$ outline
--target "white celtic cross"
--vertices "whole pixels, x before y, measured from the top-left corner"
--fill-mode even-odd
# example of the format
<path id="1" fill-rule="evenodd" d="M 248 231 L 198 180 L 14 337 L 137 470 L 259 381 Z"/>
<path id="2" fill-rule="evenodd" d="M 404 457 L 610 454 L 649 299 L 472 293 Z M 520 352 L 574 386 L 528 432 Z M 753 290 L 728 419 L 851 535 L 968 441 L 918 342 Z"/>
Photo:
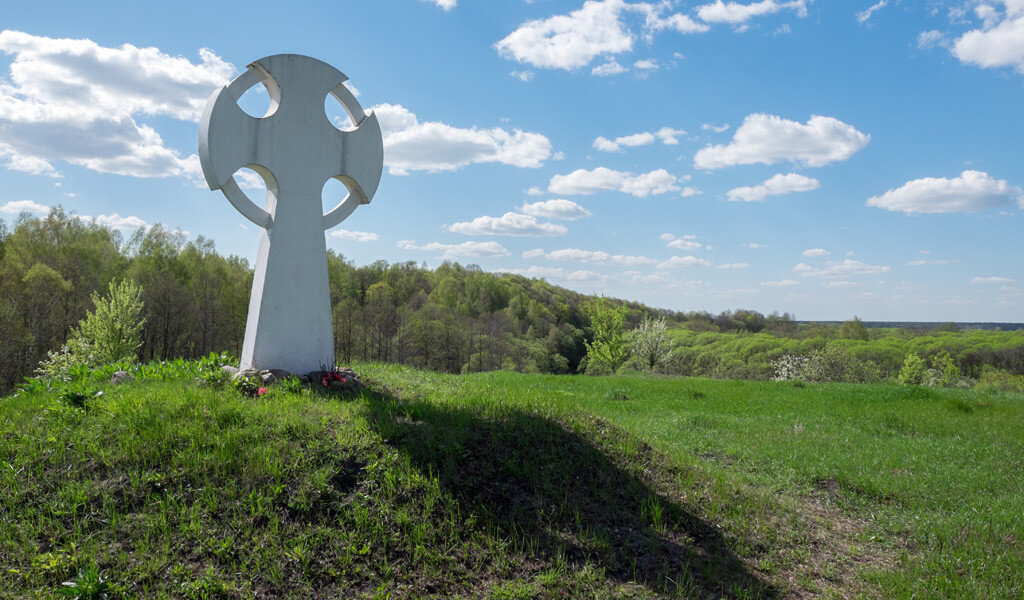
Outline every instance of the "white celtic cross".
<path id="1" fill-rule="evenodd" d="M 262 58 L 249 65 L 247 71 L 210 97 L 202 117 L 199 139 L 199 153 L 204 174 L 211 190 L 220 189 L 241 214 L 263 229 L 257 257 L 240 367 L 276 368 L 303 374 L 335 363 L 324 231 L 340 223 L 360 204 L 370 203 L 380 181 L 383 164 L 383 146 L 380 126 L 374 113 L 366 114 L 344 83 L 348 77 L 325 62 L 301 55 L 283 54 Z M 266 208 L 259 208 L 242 192 L 233 176 L 242 167 L 255 170 L 267 182 Z M 263 118 L 250 117 L 236 102 L 252 86 L 263 83 L 271 98 L 270 110 Z M 327 214 L 322 214 L 322 189 L 331 177 L 344 183 L 349 195 Z M 343 132 L 330 123 L 323 107 L 328 93 L 347 111 L 355 129 Z"/>

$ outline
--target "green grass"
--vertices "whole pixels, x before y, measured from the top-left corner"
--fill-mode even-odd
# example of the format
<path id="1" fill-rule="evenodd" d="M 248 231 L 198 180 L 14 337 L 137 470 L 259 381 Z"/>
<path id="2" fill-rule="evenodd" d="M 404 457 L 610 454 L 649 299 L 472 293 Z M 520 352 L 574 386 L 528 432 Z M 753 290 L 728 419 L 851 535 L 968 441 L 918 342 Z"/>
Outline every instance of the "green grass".
<path id="1" fill-rule="evenodd" d="M 719 598 L 833 597 L 1008 598 L 1024 596 L 1024 433 L 1024 400 L 1021 396 L 882 385 L 807 384 L 642 378 L 596 378 L 496 373 L 454 377 L 383 365 L 357 365 L 373 392 L 345 397 L 275 390 L 257 399 L 190 382 L 195 370 L 179 367 L 182 377 L 161 377 L 156 370 L 143 380 L 118 386 L 76 408 L 42 388 L 0 401 L 0 598 L 55 598 L 65 581 L 80 582 L 81 597 L 145 598 Z"/>

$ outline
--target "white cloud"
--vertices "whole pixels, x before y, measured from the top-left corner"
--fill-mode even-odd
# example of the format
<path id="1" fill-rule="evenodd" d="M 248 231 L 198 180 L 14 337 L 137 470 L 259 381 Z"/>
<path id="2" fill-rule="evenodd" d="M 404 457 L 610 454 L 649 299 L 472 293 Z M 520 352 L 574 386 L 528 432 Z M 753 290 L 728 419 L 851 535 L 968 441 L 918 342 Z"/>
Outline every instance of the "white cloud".
<path id="1" fill-rule="evenodd" d="M 761 285 L 767 287 L 789 287 L 799 285 L 799 282 L 791 279 L 786 279 L 784 280 L 776 280 L 763 282 Z"/>
<path id="2" fill-rule="evenodd" d="M 513 77 L 525 83 L 532 81 L 534 77 L 534 73 L 531 71 L 513 71 L 509 74 Z"/>
<path id="3" fill-rule="evenodd" d="M 680 195 L 683 197 L 690 197 L 702 194 L 703 192 L 698 188 L 692 186 L 688 186 L 683 188 Z"/>
<path id="4" fill-rule="evenodd" d="M 727 124 L 717 125 L 709 123 L 704 123 L 706 124 L 702 124 L 701 129 L 705 131 L 711 131 L 717 133 L 721 133 L 727 131 L 731 126 Z"/>
<path id="5" fill-rule="evenodd" d="M 344 229 L 339 229 L 331 231 L 330 236 L 334 238 L 359 242 L 365 242 L 376 241 L 379 239 L 379 235 L 375 233 L 348 230 Z"/>
<path id="6" fill-rule="evenodd" d="M 679 190 L 679 179 L 662 169 L 640 174 L 612 170 L 604 167 L 599 167 L 591 171 L 580 169 L 568 174 L 553 176 L 549 184 L 549 191 L 557 194 L 574 195 L 586 195 L 605 190 L 614 190 L 640 197 L 645 197 L 652 194 L 657 195 Z"/>
<path id="7" fill-rule="evenodd" d="M 31 173 L 57 175 L 55 162 L 62 161 L 99 172 L 141 177 L 198 176 L 198 159 L 168 148 L 152 127 L 136 120 L 147 116 L 164 116 L 183 121 L 196 121 L 212 91 L 229 80 L 236 68 L 205 48 L 199 51 L 200 63 L 165 54 L 156 48 L 138 48 L 127 43 L 117 48 L 103 47 L 88 39 L 55 39 L 9 30 L 0 32 L 0 51 L 14 56 L 8 78 L 0 80 L 0 157 L 6 157 L 6 167 Z"/>
<path id="8" fill-rule="evenodd" d="M 936 30 L 928 30 L 920 33 L 917 38 L 917 45 L 918 49 L 930 49 L 936 47 L 948 47 L 952 44 L 944 33 Z"/>
<path id="9" fill-rule="evenodd" d="M 881 195 L 868 199 L 866 205 L 911 214 L 962 212 L 968 213 L 1015 204 L 1024 209 L 1024 190 L 1003 180 L 996 180 L 984 172 L 965 170 L 957 178 L 924 178 L 911 181 L 898 188 L 891 189 Z"/>
<path id="10" fill-rule="evenodd" d="M 432 2 L 438 6 L 446 11 L 450 10 L 457 6 L 457 0 L 422 0 L 425 1 Z"/>
<path id="11" fill-rule="evenodd" d="M 707 146 L 695 154 L 694 163 L 700 169 L 714 169 L 742 164 L 793 162 L 813 167 L 820 167 L 835 161 L 845 160 L 867 145 L 871 136 L 860 132 L 853 127 L 834 118 L 814 115 L 805 124 L 761 113 L 748 115 L 736 131 L 730 143 L 726 145 Z"/>
<path id="12" fill-rule="evenodd" d="M 638 60 L 633 64 L 634 68 L 641 70 L 653 71 L 659 69 L 659 65 L 657 61 L 653 59 L 641 59 L 643 60 Z"/>
<path id="13" fill-rule="evenodd" d="M 654 133 L 664 145 L 676 145 L 679 143 L 678 136 L 686 135 L 687 131 L 679 129 L 674 129 L 667 127 L 663 127 Z"/>
<path id="14" fill-rule="evenodd" d="M 655 260 L 641 256 L 619 255 L 613 255 L 603 251 L 594 251 L 570 248 L 546 252 L 540 249 L 523 252 L 523 258 L 543 258 L 553 261 L 562 261 L 609 265 L 641 266 L 655 263 Z"/>
<path id="15" fill-rule="evenodd" d="M 1024 3 L 1019 0 L 1002 0 L 1004 10 L 1001 15 L 989 4 L 978 5 L 976 12 L 984 21 L 982 28 L 967 31 L 952 44 L 951 53 L 962 62 L 988 68 L 1012 66 L 1024 75 Z"/>
<path id="16" fill-rule="evenodd" d="M 819 248 L 813 248 L 802 251 L 802 256 L 807 257 L 820 257 L 829 256 L 830 252 L 825 249 Z"/>
<path id="17" fill-rule="evenodd" d="M 0 213 L 5 214 L 19 215 L 24 212 L 36 214 L 48 214 L 51 207 L 28 200 L 21 200 L 19 201 L 9 201 L 0 206 Z"/>
<path id="18" fill-rule="evenodd" d="M 150 227 L 149 223 L 136 216 L 130 216 L 122 217 L 116 213 L 109 215 L 100 215 L 91 219 L 96 224 L 113 229 L 125 231 L 142 228 L 147 229 Z M 82 217 L 88 220 L 88 217 Z"/>
<path id="19" fill-rule="evenodd" d="M 1015 279 L 997 276 L 993 276 L 989 277 L 976 277 L 971 280 L 970 283 L 975 285 L 998 284 L 1007 284 L 1014 283 Z"/>
<path id="20" fill-rule="evenodd" d="M 856 260 L 846 259 L 840 262 L 834 261 L 826 261 L 822 267 L 813 267 L 804 263 L 800 263 L 794 267 L 794 271 L 804 276 L 817 277 L 843 277 L 853 275 L 876 275 L 891 272 L 891 266 L 870 265 Z"/>
<path id="21" fill-rule="evenodd" d="M 741 247 L 746 247 L 750 249 L 754 249 L 754 250 L 766 248 L 768 246 L 766 245 L 754 242 L 746 243 L 740 244 Z"/>
<path id="22" fill-rule="evenodd" d="M 665 233 L 658 237 L 663 241 L 667 242 L 667 247 L 677 249 L 691 251 L 700 249 L 704 247 L 701 243 L 696 241 L 696 235 L 686 235 L 678 238 L 671 234 Z"/>
<path id="23" fill-rule="evenodd" d="M 469 241 L 458 244 L 445 244 L 437 242 L 433 242 L 420 246 L 410 239 L 397 242 L 397 247 L 408 250 L 414 250 L 438 253 L 440 258 L 447 259 L 470 258 L 489 258 L 504 257 L 509 255 L 509 251 L 495 241 L 483 242 Z"/>
<path id="24" fill-rule="evenodd" d="M 592 74 L 596 76 L 611 76 L 621 74 L 627 72 L 628 69 L 613 59 L 609 59 L 606 63 L 594 67 L 591 71 Z"/>
<path id="25" fill-rule="evenodd" d="M 544 194 L 544 191 L 540 187 L 536 186 L 532 186 L 525 191 L 525 194 L 531 196 L 540 196 Z"/>
<path id="26" fill-rule="evenodd" d="M 856 20 L 862 24 L 870 20 L 874 13 L 884 8 L 887 4 L 887 0 L 879 0 L 879 1 L 866 9 L 855 13 Z"/>
<path id="27" fill-rule="evenodd" d="M 837 289 L 840 288 L 848 288 L 863 287 L 865 284 L 862 282 L 857 282 L 846 280 L 838 280 L 821 283 L 822 287 Z"/>
<path id="28" fill-rule="evenodd" d="M 650 145 L 660 140 L 664 145 L 675 145 L 679 143 L 678 136 L 685 135 L 687 131 L 664 127 L 653 133 L 649 132 L 643 132 L 621 137 L 611 140 L 603 136 L 597 137 L 592 144 L 595 149 L 606 152 L 622 152 L 624 147 L 636 147 Z"/>
<path id="29" fill-rule="evenodd" d="M 458 222 L 446 227 L 449 231 L 466 235 L 494 235 L 517 236 L 553 236 L 564 235 L 568 231 L 565 226 L 537 221 L 536 217 L 531 215 L 513 212 L 508 212 L 500 217 L 482 216 L 467 222 Z"/>
<path id="30" fill-rule="evenodd" d="M 522 213 L 536 217 L 564 220 L 577 220 L 591 215 L 592 213 L 577 203 L 564 199 L 553 199 L 546 201 L 542 201 L 531 203 L 526 203 L 519 209 Z"/>
<path id="31" fill-rule="evenodd" d="M 701 266 L 710 267 L 712 263 L 708 260 L 698 258 L 694 256 L 672 256 L 671 258 L 659 264 L 658 268 L 665 268 Z"/>
<path id="32" fill-rule="evenodd" d="M 633 6 L 639 11 L 645 13 L 646 17 L 645 26 L 647 30 L 645 37 L 649 40 L 653 37 L 653 33 L 668 30 L 672 30 L 684 34 L 704 33 L 711 29 L 708 25 L 695 21 L 690 17 L 680 13 L 676 13 L 661 17 L 661 11 L 667 7 L 667 3 L 663 2 L 656 5 L 641 3 Z M 677 51 L 676 58 L 683 58 Z"/>
<path id="33" fill-rule="evenodd" d="M 721 0 L 717 0 L 713 3 L 704 5 L 697 8 L 697 15 L 703 21 L 709 23 L 726 23 L 735 25 L 744 23 L 753 18 L 775 13 L 785 9 L 795 10 L 800 17 L 806 16 L 806 0 L 795 0 L 787 2 L 777 2 L 773 0 L 766 0 L 745 4 L 734 2 L 725 3 Z"/>
<path id="34" fill-rule="evenodd" d="M 528 21 L 522 24 L 506 37 L 495 44 L 495 48 L 502 57 L 542 68 L 573 70 L 589 65 L 596 57 L 609 57 L 632 51 L 636 36 L 623 17 L 628 13 L 637 13 L 644 16 L 644 37 L 650 40 L 656 32 L 671 30 L 684 34 L 706 32 L 709 26 L 694 21 L 682 13 L 664 14 L 671 6 L 667 3 L 628 3 L 623 0 L 587 0 L 582 7 L 569 13 Z M 607 63 L 594 69 L 594 74 L 601 75 L 615 74 L 617 63 Z"/>
<path id="35" fill-rule="evenodd" d="M 385 148 L 384 159 L 390 173 L 400 175 L 416 170 L 433 172 L 454 171 L 471 164 L 495 162 L 525 168 L 539 168 L 551 156 L 552 146 L 548 138 L 542 134 L 497 128 L 486 129 L 472 128 L 460 128 L 436 121 L 420 122 L 416 115 L 401 105 L 384 103 L 372 107 L 381 124 Z"/>
<path id="36" fill-rule="evenodd" d="M 735 269 L 746 268 L 750 267 L 750 264 L 745 262 L 738 263 L 728 263 L 715 266 L 718 269 Z"/>
<path id="37" fill-rule="evenodd" d="M 803 192 L 815 190 L 820 187 L 820 182 L 816 179 L 794 173 L 784 174 L 779 173 L 757 186 L 736 188 L 727 192 L 727 200 L 732 201 L 759 202 L 770 196 L 779 195 L 796 192 Z"/>
<path id="38" fill-rule="evenodd" d="M 494 46 L 501 56 L 538 67 L 549 68 L 574 69 L 589 64 L 596 56 L 622 53 L 632 51 L 634 38 L 620 18 L 627 4 L 621 0 L 608 0 L 602 1 L 588 0 L 582 7 L 566 15 L 557 15 L 544 19 L 534 20 L 524 23 Z"/>
<path id="39" fill-rule="evenodd" d="M 541 278 L 564 279 L 569 272 L 565 269 L 558 267 L 547 267 L 532 265 L 525 269 L 502 269 L 497 272 L 503 272 L 521 275 L 525 277 L 534 278 Z"/>
<path id="40" fill-rule="evenodd" d="M 612 141 L 602 136 L 595 139 L 593 143 L 593 147 L 598 150 L 608 152 L 621 152 L 623 146 L 628 147 L 635 147 L 653 144 L 656 140 L 656 136 L 648 131 L 627 136 L 619 137 Z"/>

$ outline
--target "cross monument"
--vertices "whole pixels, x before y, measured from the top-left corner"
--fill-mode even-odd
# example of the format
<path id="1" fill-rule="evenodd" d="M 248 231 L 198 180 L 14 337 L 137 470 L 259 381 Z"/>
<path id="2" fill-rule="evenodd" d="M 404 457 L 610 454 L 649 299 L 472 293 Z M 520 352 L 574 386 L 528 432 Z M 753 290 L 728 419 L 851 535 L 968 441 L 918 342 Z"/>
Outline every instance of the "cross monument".
<path id="1" fill-rule="evenodd" d="M 247 71 L 213 94 L 205 108 L 200 124 L 199 153 L 203 172 L 211 190 L 220 190 L 243 216 L 262 228 L 242 351 L 241 368 L 283 369 L 293 373 L 305 373 L 334 365 L 333 334 L 324 231 L 341 223 L 361 204 L 369 203 L 379 185 L 383 164 L 382 134 L 376 115 L 365 112 L 344 82 L 349 78 L 325 62 L 296 54 L 280 54 L 259 59 L 248 66 Z M 233 176 L 241 167 L 255 170 L 266 182 L 267 196 L 263 209 L 256 205 L 239 187 Z M 261 118 L 248 116 L 236 102 L 249 88 L 262 83 L 270 95 L 270 110 Z M 331 177 L 344 183 L 348 196 L 325 215 L 322 211 L 322 189 Z M 323 107 L 329 93 L 346 111 L 354 128 L 343 132 L 330 122 Z"/>

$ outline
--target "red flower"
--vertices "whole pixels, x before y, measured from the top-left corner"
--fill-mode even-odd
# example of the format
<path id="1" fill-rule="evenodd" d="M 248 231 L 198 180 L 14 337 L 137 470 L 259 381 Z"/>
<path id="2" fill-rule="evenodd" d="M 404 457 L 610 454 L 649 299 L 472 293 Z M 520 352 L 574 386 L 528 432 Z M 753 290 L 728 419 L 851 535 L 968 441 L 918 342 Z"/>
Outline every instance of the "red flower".
<path id="1" fill-rule="evenodd" d="M 257 396 L 260 396 L 268 392 L 267 388 L 263 387 L 262 387 L 257 390 Z"/>

